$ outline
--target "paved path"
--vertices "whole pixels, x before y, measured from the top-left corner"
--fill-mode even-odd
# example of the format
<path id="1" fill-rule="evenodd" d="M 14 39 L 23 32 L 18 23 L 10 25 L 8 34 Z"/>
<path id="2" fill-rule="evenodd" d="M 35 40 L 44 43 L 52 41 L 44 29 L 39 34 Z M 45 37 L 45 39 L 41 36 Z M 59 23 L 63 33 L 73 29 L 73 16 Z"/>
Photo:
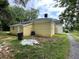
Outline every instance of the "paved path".
<path id="1" fill-rule="evenodd" d="M 70 48 L 69 59 L 79 59 L 79 42 L 76 42 L 72 36 L 72 35 L 68 33 L 68 35 L 67 33 L 70 44 Z"/>

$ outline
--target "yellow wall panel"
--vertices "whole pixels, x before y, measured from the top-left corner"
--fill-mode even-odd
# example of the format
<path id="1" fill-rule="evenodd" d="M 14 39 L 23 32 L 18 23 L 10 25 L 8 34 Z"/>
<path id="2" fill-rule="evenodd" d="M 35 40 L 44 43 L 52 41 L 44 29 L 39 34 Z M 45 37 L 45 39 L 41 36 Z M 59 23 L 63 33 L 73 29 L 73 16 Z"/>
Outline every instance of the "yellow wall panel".
<path id="1" fill-rule="evenodd" d="M 56 29 L 55 24 L 54 22 L 51 22 L 51 38 L 55 33 Z"/>
<path id="2" fill-rule="evenodd" d="M 50 22 L 44 22 L 46 23 L 41 22 L 43 23 L 35 23 L 33 27 L 35 32 L 36 32 L 37 35 L 42 36 L 50 36 L 51 32 L 50 33 L 51 29 L 49 28 L 51 28 L 50 24 L 51 26 Z"/>
<path id="3" fill-rule="evenodd" d="M 30 36 L 32 29 L 32 24 L 30 24 L 23 27 L 23 35 L 26 36 Z"/>
<path id="4" fill-rule="evenodd" d="M 15 26 L 13 30 L 13 27 L 10 27 L 10 33 L 16 35 L 17 33 L 16 28 Z"/>
<path id="5" fill-rule="evenodd" d="M 17 33 L 23 32 L 23 26 L 21 25 L 17 25 L 19 26 L 11 26 L 10 29 L 10 33 L 16 35 L 17 35 Z"/>

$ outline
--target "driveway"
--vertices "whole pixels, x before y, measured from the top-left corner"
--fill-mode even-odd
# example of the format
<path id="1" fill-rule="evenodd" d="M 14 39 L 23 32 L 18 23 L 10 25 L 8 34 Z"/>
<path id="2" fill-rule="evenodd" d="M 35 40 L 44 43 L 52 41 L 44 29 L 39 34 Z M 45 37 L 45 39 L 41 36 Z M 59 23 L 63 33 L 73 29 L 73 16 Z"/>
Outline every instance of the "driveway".
<path id="1" fill-rule="evenodd" d="M 75 37 L 71 37 L 73 36 L 69 33 L 67 33 L 68 38 L 70 43 L 70 48 L 69 59 L 79 59 L 79 42 L 76 42 L 74 38 Z"/>

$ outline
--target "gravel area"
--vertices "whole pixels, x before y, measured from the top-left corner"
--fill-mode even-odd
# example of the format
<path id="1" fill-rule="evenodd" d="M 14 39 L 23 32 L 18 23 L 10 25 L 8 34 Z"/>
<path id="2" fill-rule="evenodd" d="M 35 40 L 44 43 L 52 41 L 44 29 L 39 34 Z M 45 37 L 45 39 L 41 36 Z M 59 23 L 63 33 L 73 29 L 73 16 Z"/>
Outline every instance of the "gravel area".
<path id="1" fill-rule="evenodd" d="M 70 44 L 70 48 L 69 59 L 79 59 L 79 42 L 76 42 L 74 38 L 75 37 L 71 37 L 73 36 L 69 33 L 67 34 Z"/>

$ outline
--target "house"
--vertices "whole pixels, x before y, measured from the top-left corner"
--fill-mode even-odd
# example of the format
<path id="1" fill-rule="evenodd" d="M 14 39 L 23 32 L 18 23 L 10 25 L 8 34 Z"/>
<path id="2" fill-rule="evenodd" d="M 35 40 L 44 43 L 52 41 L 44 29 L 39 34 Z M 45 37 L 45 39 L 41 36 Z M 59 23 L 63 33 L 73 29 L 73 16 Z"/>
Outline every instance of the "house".
<path id="1" fill-rule="evenodd" d="M 10 26 L 10 30 L 11 34 L 17 35 L 18 32 L 23 32 L 23 35 L 26 36 L 30 36 L 32 31 L 34 31 L 36 35 L 41 36 L 51 37 L 53 35 L 57 33 L 63 33 L 63 30 L 62 25 L 59 20 L 57 20 L 50 18 L 38 18 L 40 19 L 33 20 L 26 24 L 18 24 L 12 25 Z"/>

